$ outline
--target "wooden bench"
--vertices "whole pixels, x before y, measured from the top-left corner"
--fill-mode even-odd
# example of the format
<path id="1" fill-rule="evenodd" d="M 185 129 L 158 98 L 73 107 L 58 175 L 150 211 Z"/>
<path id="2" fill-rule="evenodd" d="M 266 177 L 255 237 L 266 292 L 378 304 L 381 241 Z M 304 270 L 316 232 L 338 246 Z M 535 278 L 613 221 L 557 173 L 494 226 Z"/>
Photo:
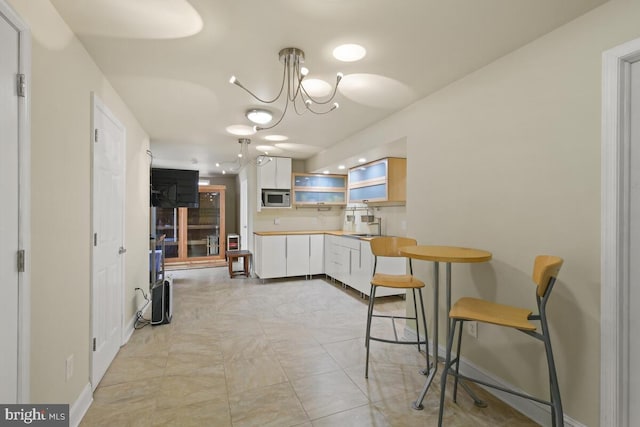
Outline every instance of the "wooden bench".
<path id="1" fill-rule="evenodd" d="M 250 262 L 252 254 L 249 250 L 232 250 L 226 252 L 227 259 L 230 278 L 232 278 L 239 275 L 243 275 L 250 278 Z M 233 262 L 239 258 L 243 258 L 243 262 L 244 270 L 233 270 Z"/>

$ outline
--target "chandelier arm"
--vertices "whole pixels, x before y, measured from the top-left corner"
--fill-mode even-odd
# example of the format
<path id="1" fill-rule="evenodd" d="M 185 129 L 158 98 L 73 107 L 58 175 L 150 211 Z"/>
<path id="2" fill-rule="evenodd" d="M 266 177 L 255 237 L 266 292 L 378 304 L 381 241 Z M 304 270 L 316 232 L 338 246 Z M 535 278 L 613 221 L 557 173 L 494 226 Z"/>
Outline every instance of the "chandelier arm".
<path id="1" fill-rule="evenodd" d="M 297 115 L 301 116 L 305 114 L 309 109 L 304 98 L 304 96 L 301 91 L 301 94 L 300 98 L 302 99 L 304 107 L 305 107 L 304 110 L 299 110 L 298 108 L 298 104 L 294 101 L 293 103 L 294 109 Z"/>
<path id="2" fill-rule="evenodd" d="M 302 86 L 302 81 L 304 78 L 300 71 L 300 65 L 298 61 L 295 61 L 292 67 L 289 72 L 290 73 L 288 77 L 289 87 L 288 98 L 291 102 L 295 102 L 296 98 L 297 98 L 301 88 L 304 90 Z M 291 96 L 291 89 L 293 89 L 293 96 Z M 293 76 L 291 76 L 291 72 L 293 72 Z"/>
<path id="3" fill-rule="evenodd" d="M 235 80 L 233 84 L 237 85 L 248 93 L 252 96 L 257 100 L 263 103 L 270 104 L 275 102 L 281 97 L 284 87 L 285 83 L 286 71 L 287 71 L 286 66 L 283 69 L 283 74 L 281 87 L 277 95 L 273 99 L 269 100 L 262 99 L 247 88 L 239 81 Z"/>
<path id="4" fill-rule="evenodd" d="M 315 111 L 312 109 L 308 107 L 307 106 L 307 110 L 316 115 L 322 115 L 327 114 L 331 112 L 337 108 L 335 107 L 333 107 L 326 111 Z"/>
<path id="5" fill-rule="evenodd" d="M 256 131 L 267 130 L 271 129 L 278 125 L 280 123 L 281 123 L 285 116 L 288 108 L 289 103 L 288 100 L 285 104 L 285 106 L 282 114 L 278 121 L 273 124 L 273 125 L 266 127 L 255 126 Z"/>
<path id="6" fill-rule="evenodd" d="M 313 102 L 313 103 L 323 105 L 332 102 L 335 97 L 337 93 L 338 85 L 336 84 L 334 88 L 333 92 L 330 97 L 326 100 L 322 101 L 318 100 L 310 95 L 304 88 L 301 84 L 303 93 Z"/>

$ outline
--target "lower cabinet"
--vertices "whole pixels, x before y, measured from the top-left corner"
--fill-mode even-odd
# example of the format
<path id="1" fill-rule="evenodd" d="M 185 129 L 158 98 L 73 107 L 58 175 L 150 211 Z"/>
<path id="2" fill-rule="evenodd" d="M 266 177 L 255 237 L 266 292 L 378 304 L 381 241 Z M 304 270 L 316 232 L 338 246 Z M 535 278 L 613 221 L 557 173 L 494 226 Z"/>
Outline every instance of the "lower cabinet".
<path id="1" fill-rule="evenodd" d="M 309 234 L 299 235 L 292 234 L 288 235 L 255 235 L 254 254 L 255 272 L 258 277 L 264 279 L 324 274 L 337 280 L 365 295 L 370 296 L 370 282 L 373 272 L 374 259 L 369 241 L 351 237 L 319 234 Z M 379 258 L 378 263 L 378 271 L 390 274 L 406 274 L 406 260 L 402 258 Z M 406 292 L 401 289 L 378 288 L 376 296 L 400 295 Z"/>
<path id="2" fill-rule="evenodd" d="M 370 283 L 373 273 L 374 258 L 369 241 L 347 237 L 327 235 L 325 243 L 325 274 L 368 296 L 370 295 Z M 406 274 L 406 260 L 402 258 L 379 258 L 378 263 L 378 271 L 384 272 L 388 274 Z M 402 289 L 378 288 L 376 292 L 376 296 L 400 295 L 406 292 Z"/>
<path id="3" fill-rule="evenodd" d="M 312 275 L 324 273 L 324 234 L 315 235 L 291 235 L 255 236 L 255 271 L 257 276 L 263 279 Z"/>

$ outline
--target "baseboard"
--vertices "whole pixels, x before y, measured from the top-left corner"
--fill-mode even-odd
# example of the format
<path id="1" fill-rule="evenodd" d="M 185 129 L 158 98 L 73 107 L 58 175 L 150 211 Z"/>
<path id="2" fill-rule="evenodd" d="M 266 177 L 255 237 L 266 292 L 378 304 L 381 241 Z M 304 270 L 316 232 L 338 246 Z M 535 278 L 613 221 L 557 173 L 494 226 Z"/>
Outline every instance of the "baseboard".
<path id="1" fill-rule="evenodd" d="M 492 388 L 479 385 L 493 395 L 539 424 L 545 426 L 551 425 L 551 414 L 550 407 L 531 400 L 521 398 Z M 481 369 L 469 362 L 465 358 L 461 358 L 460 369 L 461 373 L 467 376 L 481 380 L 505 388 L 512 389 L 519 392 L 525 393 L 510 384 L 488 372 Z M 564 424 L 569 427 L 587 427 L 574 419 L 564 413 Z M 405 327 L 404 332 L 407 339 L 416 339 L 416 332 L 409 327 Z M 438 356 L 442 358 L 446 357 L 446 349 L 438 345 Z M 431 341 L 429 347 L 432 355 L 433 354 Z"/>
<path id="2" fill-rule="evenodd" d="M 78 427 L 82 419 L 91 405 L 93 401 L 91 384 L 87 383 L 83 389 L 79 396 L 74 403 L 70 405 L 69 424 L 72 427 Z"/>

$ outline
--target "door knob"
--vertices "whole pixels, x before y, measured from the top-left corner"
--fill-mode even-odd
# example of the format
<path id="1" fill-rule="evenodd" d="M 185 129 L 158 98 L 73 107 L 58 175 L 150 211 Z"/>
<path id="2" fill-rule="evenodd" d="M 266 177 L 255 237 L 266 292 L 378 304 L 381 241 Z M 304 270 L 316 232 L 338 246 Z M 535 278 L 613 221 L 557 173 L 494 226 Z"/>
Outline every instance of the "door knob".
<path id="1" fill-rule="evenodd" d="M 127 249 L 121 246 L 119 249 L 118 254 L 121 254 L 119 255 L 126 253 L 127 250 L 125 250 Z"/>

